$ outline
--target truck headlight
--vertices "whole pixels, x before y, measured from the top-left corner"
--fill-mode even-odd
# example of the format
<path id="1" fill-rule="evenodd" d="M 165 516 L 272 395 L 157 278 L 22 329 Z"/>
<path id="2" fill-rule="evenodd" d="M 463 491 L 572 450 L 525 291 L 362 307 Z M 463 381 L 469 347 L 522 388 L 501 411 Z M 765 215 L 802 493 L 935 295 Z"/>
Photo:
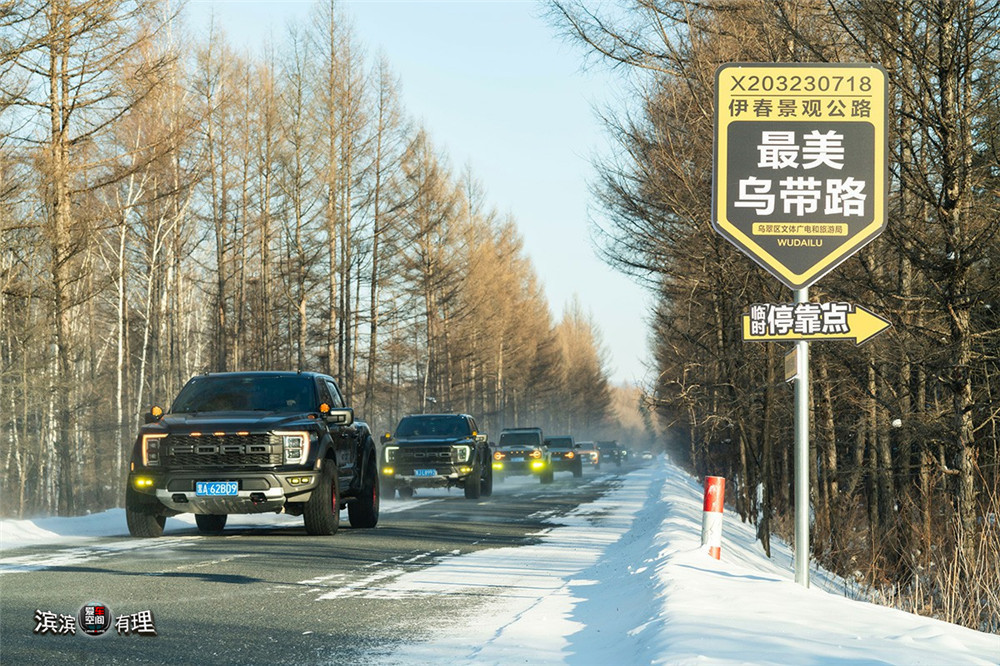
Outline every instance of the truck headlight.
<path id="1" fill-rule="evenodd" d="M 310 444 L 310 433 L 306 431 L 277 431 L 273 434 L 282 438 L 283 452 L 283 459 L 285 464 L 304 464 L 308 457 Z"/>
<path id="2" fill-rule="evenodd" d="M 142 462 L 143 466 L 158 466 L 160 461 L 159 454 L 159 446 L 160 440 L 166 437 L 166 433 L 158 433 L 154 434 L 150 433 L 142 435 L 141 448 Z"/>
<path id="3" fill-rule="evenodd" d="M 468 445 L 456 445 L 452 447 L 453 455 L 455 456 L 456 462 L 467 462 L 471 456 L 471 447 Z"/>
<path id="4" fill-rule="evenodd" d="M 395 464 L 395 457 L 399 447 L 397 446 L 388 446 L 384 448 L 384 454 L 385 462 L 391 464 Z"/>

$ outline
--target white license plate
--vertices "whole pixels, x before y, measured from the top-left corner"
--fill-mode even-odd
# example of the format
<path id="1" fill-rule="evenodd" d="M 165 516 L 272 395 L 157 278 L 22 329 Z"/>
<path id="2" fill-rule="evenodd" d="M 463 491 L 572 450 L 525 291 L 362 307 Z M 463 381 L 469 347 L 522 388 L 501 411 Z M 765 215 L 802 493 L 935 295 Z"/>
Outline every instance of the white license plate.
<path id="1" fill-rule="evenodd" d="M 419 477 L 423 477 L 436 476 L 437 474 L 436 469 L 416 469 L 414 472 L 415 476 Z"/>
<path id="2" fill-rule="evenodd" d="M 238 496 L 238 482 L 234 481 L 217 481 L 213 482 L 199 481 L 196 484 L 196 496 L 202 496 L 217 497 Z"/>

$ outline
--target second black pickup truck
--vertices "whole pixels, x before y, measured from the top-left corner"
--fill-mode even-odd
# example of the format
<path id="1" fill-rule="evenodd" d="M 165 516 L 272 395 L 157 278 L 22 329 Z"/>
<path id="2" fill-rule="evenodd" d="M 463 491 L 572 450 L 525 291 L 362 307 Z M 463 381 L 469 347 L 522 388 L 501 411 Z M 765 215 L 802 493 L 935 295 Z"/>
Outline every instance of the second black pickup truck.
<path id="1" fill-rule="evenodd" d="M 391 498 L 397 490 L 401 497 L 412 497 L 415 487 L 462 487 L 466 498 L 475 499 L 492 494 L 493 478 L 490 447 L 487 436 L 479 431 L 473 417 L 466 414 L 413 414 L 402 418 L 393 434 L 387 433 L 382 437 L 381 472 L 382 494 Z"/>

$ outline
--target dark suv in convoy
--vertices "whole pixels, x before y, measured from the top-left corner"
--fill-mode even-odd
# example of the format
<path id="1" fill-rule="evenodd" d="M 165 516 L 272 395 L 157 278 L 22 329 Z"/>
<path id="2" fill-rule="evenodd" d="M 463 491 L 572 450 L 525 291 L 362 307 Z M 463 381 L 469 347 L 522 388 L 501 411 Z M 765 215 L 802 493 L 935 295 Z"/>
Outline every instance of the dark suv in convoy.
<path id="1" fill-rule="evenodd" d="M 473 499 L 492 495 L 493 475 L 490 450 L 487 435 L 480 433 L 473 417 L 466 414 L 415 414 L 402 417 L 393 434 L 386 433 L 382 438 L 381 471 L 382 494 L 390 498 L 398 490 L 400 497 L 412 497 L 415 487 L 462 487 L 466 498 Z"/>
<path id="2" fill-rule="evenodd" d="M 166 517 L 185 512 L 193 513 L 201 532 L 215 534 L 223 530 L 229 514 L 279 512 L 303 516 L 308 534 L 327 535 L 338 531 L 341 509 L 346 505 L 351 527 L 375 528 L 379 517 L 379 491 L 376 449 L 367 424 L 354 418 L 353 410 L 345 405 L 337 384 L 330 376 L 306 372 L 239 372 L 198 375 L 185 384 L 165 415 L 160 407 L 153 407 L 135 441 L 125 497 L 127 526 L 134 537 L 154 537 L 162 535 Z"/>
<path id="3" fill-rule="evenodd" d="M 560 436 L 546 438 L 545 442 L 548 447 L 551 457 L 553 471 L 571 471 L 574 477 L 582 477 L 582 460 L 576 449 L 574 440 L 572 436 Z"/>
<path id="4" fill-rule="evenodd" d="M 493 468 L 495 473 L 499 473 L 500 477 L 513 475 L 536 474 L 542 483 L 550 483 L 554 480 L 551 455 L 545 442 L 542 430 L 538 427 L 505 429 L 501 432 L 494 457 Z"/>
<path id="5" fill-rule="evenodd" d="M 613 462 L 617 467 L 621 467 L 622 462 L 624 458 L 623 451 L 619 446 L 615 440 L 610 441 L 598 441 L 597 445 L 599 453 L 599 458 L 601 463 L 609 463 Z"/>

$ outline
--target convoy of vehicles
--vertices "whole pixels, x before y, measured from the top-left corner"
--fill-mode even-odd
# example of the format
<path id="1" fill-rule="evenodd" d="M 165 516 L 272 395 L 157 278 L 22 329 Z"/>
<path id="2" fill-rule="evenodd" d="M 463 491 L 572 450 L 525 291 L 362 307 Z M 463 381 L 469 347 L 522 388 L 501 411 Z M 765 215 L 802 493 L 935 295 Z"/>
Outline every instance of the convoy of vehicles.
<path id="1" fill-rule="evenodd" d="M 346 406 L 335 380 L 327 375 L 304 372 L 240 372 L 199 375 L 187 381 L 167 412 L 153 406 L 133 446 L 126 492 L 126 518 L 130 534 L 139 537 L 161 536 L 167 516 L 193 512 L 200 532 L 212 534 L 223 532 L 229 514 L 282 512 L 303 517 L 308 534 L 329 535 L 338 531 L 341 509 L 346 506 L 352 527 L 375 528 L 379 517 L 379 491 L 376 448 L 367 425 Z"/>
<path id="2" fill-rule="evenodd" d="M 392 498 L 397 490 L 401 498 L 413 497 L 415 487 L 462 487 L 468 500 L 492 495 L 493 479 L 492 457 L 486 434 L 480 433 L 473 416 L 465 414 L 414 414 L 403 417 L 397 426 L 394 434 L 387 433 L 382 437 L 381 472 L 382 495 Z"/>
<path id="3" fill-rule="evenodd" d="M 532 475 L 544 484 L 552 483 L 556 472 L 565 471 L 582 478 L 584 467 L 599 469 L 601 462 L 613 462 L 620 467 L 626 454 L 614 441 L 576 443 L 571 435 L 545 437 L 541 427 L 504 428 L 494 446 L 470 414 L 410 414 L 401 419 L 393 433 L 385 433 L 378 449 L 367 424 L 355 417 L 332 377 L 312 372 L 230 372 L 199 375 L 188 380 L 166 412 L 158 406 L 150 410 L 133 446 L 125 500 L 129 534 L 138 537 L 162 536 L 166 518 L 186 512 L 194 514 L 199 531 L 206 534 L 221 534 L 230 514 L 282 512 L 303 517 L 308 534 L 329 535 L 338 531 L 341 511 L 346 506 L 351 527 L 372 528 L 378 524 L 380 497 L 413 497 L 416 488 L 462 488 L 467 499 L 491 496 L 494 482 L 507 476 Z"/>

